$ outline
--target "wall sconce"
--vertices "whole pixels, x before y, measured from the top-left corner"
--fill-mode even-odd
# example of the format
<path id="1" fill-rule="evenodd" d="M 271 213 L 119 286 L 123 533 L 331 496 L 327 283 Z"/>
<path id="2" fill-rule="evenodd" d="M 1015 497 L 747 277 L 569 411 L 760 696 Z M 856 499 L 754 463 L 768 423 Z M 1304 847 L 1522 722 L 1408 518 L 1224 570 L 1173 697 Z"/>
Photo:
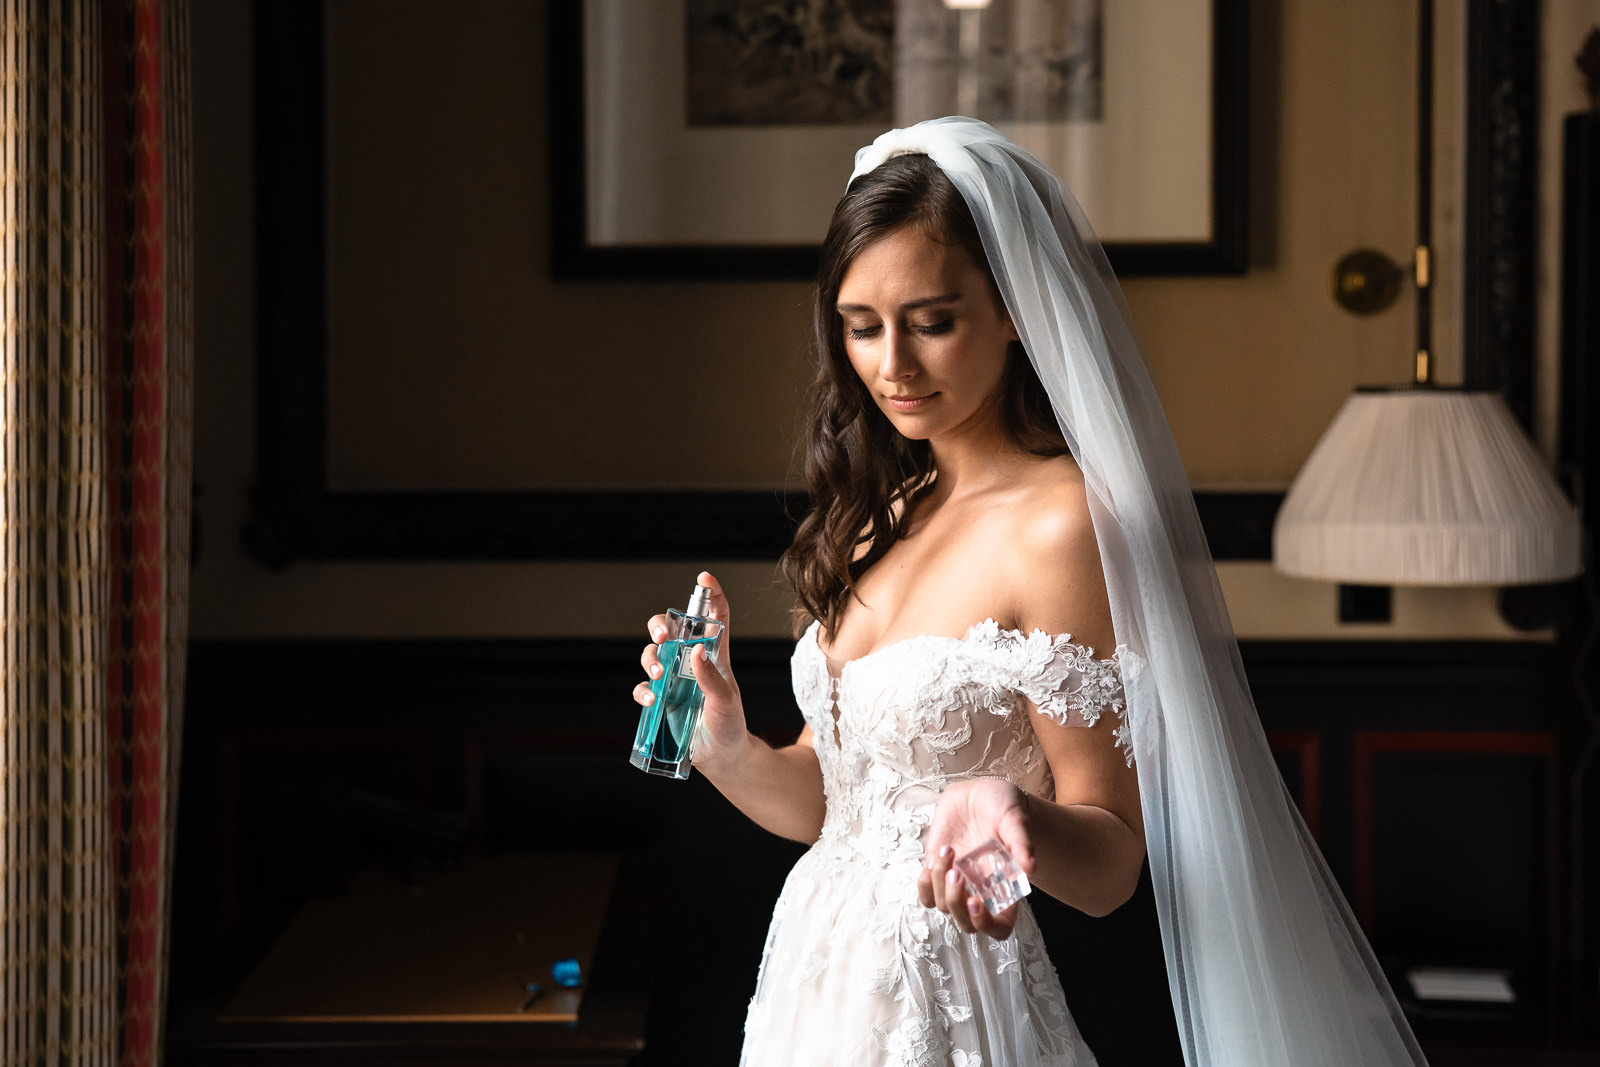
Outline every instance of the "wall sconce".
<path id="1" fill-rule="evenodd" d="M 1371 249 L 1358 249 L 1343 256 L 1335 265 L 1332 276 L 1332 294 L 1336 303 L 1352 313 L 1366 315 L 1385 310 L 1397 300 L 1406 273 L 1395 261 L 1383 252 Z"/>

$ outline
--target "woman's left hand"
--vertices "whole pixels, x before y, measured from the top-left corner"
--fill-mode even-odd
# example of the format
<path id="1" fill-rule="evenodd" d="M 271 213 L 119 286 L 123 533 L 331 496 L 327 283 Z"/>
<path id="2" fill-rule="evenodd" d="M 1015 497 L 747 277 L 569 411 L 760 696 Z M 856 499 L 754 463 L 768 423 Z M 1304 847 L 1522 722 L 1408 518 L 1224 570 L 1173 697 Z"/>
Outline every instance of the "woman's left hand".
<path id="1" fill-rule="evenodd" d="M 955 781 L 942 792 L 925 838 L 925 864 L 916 881 L 921 904 L 947 912 L 963 931 L 985 933 L 999 940 L 1008 938 L 1016 922 L 1017 903 L 992 917 L 978 897 L 970 893 L 964 878 L 953 866 L 954 857 L 967 854 L 991 838 L 998 838 L 1026 874 L 1032 875 L 1034 865 L 1024 795 L 1013 783 L 996 777 Z"/>

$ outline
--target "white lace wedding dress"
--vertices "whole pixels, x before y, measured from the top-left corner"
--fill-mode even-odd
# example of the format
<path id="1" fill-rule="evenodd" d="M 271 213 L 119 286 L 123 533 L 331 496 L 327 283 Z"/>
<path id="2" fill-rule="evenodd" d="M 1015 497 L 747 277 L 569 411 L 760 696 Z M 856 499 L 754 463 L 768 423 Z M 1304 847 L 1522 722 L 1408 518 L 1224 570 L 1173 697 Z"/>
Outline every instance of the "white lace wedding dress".
<path id="1" fill-rule="evenodd" d="M 1035 796 L 1053 797 L 1052 779 L 1027 713 L 1025 698 L 1062 725 L 1090 725 L 1105 711 L 1125 714 L 1120 673 L 1137 662 L 1122 649 L 1104 661 L 1063 636 L 1005 630 L 989 619 L 961 637 L 925 636 L 890 644 L 833 671 L 818 644 L 816 623 L 801 638 L 792 659 L 793 686 L 822 767 L 827 807 L 821 837 L 794 867 L 777 902 L 746 1024 L 743 1064 L 753 1067 L 912 1065 L 1085 1067 L 1095 1063 L 1068 1010 L 1058 978 L 1025 900 L 1008 940 L 963 934 L 947 915 L 919 904 L 914 884 L 923 860 L 922 838 L 941 790 L 952 780 L 1001 775 Z M 1126 723 L 1117 724 L 1115 744 L 1130 749 Z"/>

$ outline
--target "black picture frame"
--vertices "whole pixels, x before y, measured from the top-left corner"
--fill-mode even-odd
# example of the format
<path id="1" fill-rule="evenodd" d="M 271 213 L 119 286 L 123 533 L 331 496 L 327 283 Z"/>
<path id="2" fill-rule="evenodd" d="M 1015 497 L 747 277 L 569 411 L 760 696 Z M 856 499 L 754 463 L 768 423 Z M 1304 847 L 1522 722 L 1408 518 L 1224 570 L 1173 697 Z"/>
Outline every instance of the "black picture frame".
<path id="1" fill-rule="evenodd" d="M 1537 210 L 1539 5 L 1513 0 L 1469 0 L 1466 65 L 1466 184 L 1463 269 L 1463 383 L 1472 387 L 1501 390 L 1509 409 L 1531 434 L 1533 429 L 1537 264 Z"/>
<path id="2" fill-rule="evenodd" d="M 326 322 L 323 1 L 275 0 L 255 7 L 257 334 L 256 478 L 244 538 L 247 551 L 266 567 L 283 568 L 297 561 L 362 560 L 637 560 L 774 559 L 788 543 L 807 502 L 803 495 L 776 491 L 667 491 L 349 492 L 329 485 Z M 1522 224 L 1524 203 L 1504 197 L 1504 188 L 1528 189 L 1536 157 L 1525 144 L 1498 137 L 1494 125 L 1474 124 L 1470 129 L 1466 211 L 1488 221 L 1478 230 L 1484 264 L 1494 264 L 1495 278 L 1518 277 L 1507 313 L 1532 321 L 1532 232 Z M 1282 492 L 1196 493 L 1213 556 L 1219 560 L 1270 560 L 1270 531 Z M 1496 71 L 1495 92 L 1536 95 L 1533 65 L 1524 61 L 1529 35 L 1479 34 L 1472 64 Z M 1518 6 L 1508 0 L 1473 0 L 1469 17 L 1473 23 Z M 551 15 L 574 6 L 571 0 L 551 0 Z M 635 519 L 645 513 L 656 519 L 647 532 Z M 1468 320 L 1468 343 L 1483 327 Z M 1531 374 L 1532 349 L 1520 354 Z"/>
<path id="3" fill-rule="evenodd" d="M 549 125 L 552 149 L 551 198 L 551 268 L 559 280 L 727 280 L 815 278 L 817 247 L 790 245 L 744 246 L 595 246 L 586 239 L 587 194 L 582 0 L 557 0 L 549 5 Z M 1212 195 L 1212 240 L 1105 244 L 1113 269 L 1122 276 L 1239 274 L 1246 270 L 1248 254 L 1248 103 L 1249 31 L 1248 0 L 1213 0 Z"/>

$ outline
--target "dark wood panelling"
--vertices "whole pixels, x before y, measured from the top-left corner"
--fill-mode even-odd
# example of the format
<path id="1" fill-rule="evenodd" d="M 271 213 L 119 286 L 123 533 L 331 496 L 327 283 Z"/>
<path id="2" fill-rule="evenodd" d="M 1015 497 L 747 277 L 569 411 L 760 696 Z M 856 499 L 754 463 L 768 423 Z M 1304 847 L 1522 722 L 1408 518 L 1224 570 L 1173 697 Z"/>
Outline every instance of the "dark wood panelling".
<path id="1" fill-rule="evenodd" d="M 1354 907 L 1363 926 L 1373 937 L 1379 933 L 1379 826 L 1393 826 L 1407 817 L 1400 809 L 1426 797 L 1427 807 L 1465 801 L 1469 792 L 1491 781 L 1504 785 L 1480 800 L 1503 809 L 1517 802 L 1524 806 L 1508 823 L 1497 819 L 1473 822 L 1459 816 L 1432 830 L 1455 846 L 1480 848 L 1498 864 L 1522 868 L 1540 880 L 1545 893 L 1554 891 L 1558 860 L 1556 833 L 1560 800 L 1557 737 L 1551 732 L 1475 731 L 1463 732 L 1361 731 L 1355 738 L 1354 791 L 1355 847 Z M 1415 778 L 1426 776 L 1434 791 L 1402 786 L 1407 775 L 1389 767 L 1385 782 L 1392 795 L 1383 795 L 1380 785 L 1379 763 L 1399 764 Z M 1517 830 L 1518 858 L 1532 863 L 1508 863 L 1511 857 L 1495 849 L 1491 836 L 1496 830 Z M 1536 892 L 1519 901 L 1525 914 L 1535 908 L 1553 919 L 1548 896 Z M 1530 772 L 1537 788 L 1530 795 L 1519 787 Z M 1533 768 L 1504 766 L 1528 762 L 1532 756 Z M 1536 845 L 1528 855 L 1520 855 L 1521 847 Z M 1537 838 L 1526 835 L 1528 829 L 1537 830 Z M 1506 782 L 1508 773 L 1520 781 Z"/>
<path id="2" fill-rule="evenodd" d="M 1587 983 L 1596 1018 L 1600 1018 L 1600 990 L 1594 982 L 1600 969 L 1600 947 L 1594 935 L 1600 882 L 1600 816 L 1600 713 L 1594 704 L 1600 696 L 1600 586 L 1594 549 L 1596 507 L 1600 505 L 1600 318 L 1600 111 L 1567 115 L 1564 125 L 1564 185 L 1562 211 L 1561 370 L 1560 464 L 1558 468 L 1585 517 L 1586 573 L 1581 576 L 1563 627 L 1574 679 L 1586 697 L 1586 713 L 1575 719 L 1572 744 L 1576 757 L 1570 792 L 1569 848 L 1572 853 L 1568 889 L 1572 937 L 1567 963 L 1575 984 Z"/>
<path id="3" fill-rule="evenodd" d="M 1600 413 L 1600 192 L 1600 112 L 1569 114 L 1564 123 L 1562 231 L 1561 348 L 1561 400 L 1559 436 L 1561 462 L 1576 465 L 1581 482 L 1581 500 L 1600 501 L 1600 427 L 1594 422 Z"/>
<path id="4" fill-rule="evenodd" d="M 1493 967 L 1510 971 L 1518 995 L 1548 1012 L 1555 1007 L 1550 996 L 1561 951 L 1559 898 L 1561 771 L 1556 734 L 1545 731 L 1364 731 L 1356 736 L 1354 777 L 1355 859 L 1354 908 L 1365 930 L 1398 965 L 1420 964 Z"/>
<path id="5" fill-rule="evenodd" d="M 1558 731 L 1569 713 L 1563 666 L 1556 646 L 1538 643 L 1462 642 L 1257 642 L 1242 642 L 1241 650 L 1261 719 L 1270 732 L 1297 731 L 1316 734 L 1320 750 L 1318 842 L 1331 869 L 1348 891 L 1355 883 L 1354 759 L 1356 735 L 1369 730 L 1439 731 Z"/>
<path id="6" fill-rule="evenodd" d="M 1321 841 L 1322 806 L 1321 779 L 1321 735 L 1318 731 L 1298 730 L 1267 730 L 1269 744 L 1290 793 L 1314 839 Z"/>
<path id="7" fill-rule="evenodd" d="M 215 759 L 205 763 L 216 770 L 212 809 L 215 838 L 215 927 L 224 931 L 237 923 L 241 882 L 248 884 L 251 907 L 291 908 L 365 858 L 360 840 L 374 836 L 375 827 L 358 825 L 357 798 L 365 796 L 402 797 L 419 806 L 430 801 L 433 755 L 427 734 L 417 729 L 373 727 L 352 728 L 333 724 L 316 727 L 300 726 L 277 730 L 244 727 L 215 738 Z"/>
<path id="8" fill-rule="evenodd" d="M 663 976 L 649 1034 L 658 1049 L 710 1049 L 707 1062 L 736 1059 L 738 1037 L 772 903 L 800 848 L 755 828 L 698 775 L 683 783 L 642 775 L 626 762 L 637 714 L 629 694 L 639 675 L 637 641 L 309 641 L 197 643 L 191 650 L 174 935 L 174 1005 L 237 982 L 301 901 L 339 885 L 353 862 L 393 867 L 449 861 L 452 850 L 574 846 L 623 850 L 661 883 L 651 897 L 667 903 L 704 891 L 706 871 L 731 871 L 717 938 Z M 1487 738 L 1536 737 L 1544 747 L 1562 719 L 1562 680 L 1553 646 L 1517 643 L 1246 642 L 1241 650 L 1265 727 L 1289 787 L 1337 875 L 1354 896 L 1362 863 L 1371 863 L 1379 917 L 1391 899 L 1402 917 L 1428 905 L 1407 893 L 1406 865 L 1422 854 L 1408 836 L 1384 833 L 1386 811 L 1428 820 L 1454 795 L 1485 804 L 1507 789 L 1506 822 L 1483 840 L 1437 835 L 1437 868 L 1475 871 L 1491 902 L 1528 897 L 1530 871 L 1498 872 L 1479 844 L 1520 834 L 1544 857 L 1552 835 L 1546 807 L 1530 814 L 1523 770 L 1504 778 L 1505 755 L 1468 763 L 1411 773 L 1422 753 L 1382 747 L 1384 737 L 1424 736 L 1435 749 L 1458 743 L 1477 753 Z M 1154 905 L 1146 879 L 1132 903 L 1098 921 L 1042 899 L 1035 910 L 1058 958 L 1107 960 L 1117 974 L 1063 965 L 1063 982 L 1104 1065 L 1171 1063 L 1172 1027 Z M 789 691 L 789 641 L 741 640 L 738 673 L 754 730 L 778 743 L 793 739 L 801 724 Z M 1477 925 L 1461 931 L 1463 950 L 1475 943 Z M 1542 865 L 1534 893 L 1549 887 Z M 1541 896 L 1538 924 L 1551 914 Z M 1372 813 L 1359 831 L 1361 803 Z"/>

